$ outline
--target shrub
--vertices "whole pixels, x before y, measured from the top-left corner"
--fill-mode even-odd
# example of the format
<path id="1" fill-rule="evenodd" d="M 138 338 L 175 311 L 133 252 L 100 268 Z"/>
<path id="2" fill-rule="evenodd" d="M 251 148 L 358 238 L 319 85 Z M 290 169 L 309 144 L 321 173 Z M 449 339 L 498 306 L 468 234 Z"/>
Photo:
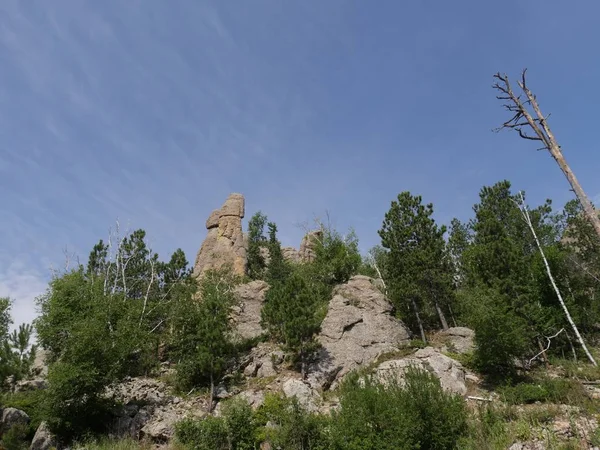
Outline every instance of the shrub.
<path id="1" fill-rule="evenodd" d="M 0 442 L 2 450 L 26 450 L 28 447 L 28 443 L 27 439 L 29 430 L 27 425 L 21 424 L 14 425 L 3 434 Z"/>
<path id="2" fill-rule="evenodd" d="M 293 398 L 289 399 L 271 394 L 266 397 L 264 402 L 255 414 L 256 426 L 256 442 L 268 441 L 273 448 L 279 448 L 288 450 L 324 450 L 329 449 L 327 433 L 329 418 L 325 416 L 309 413 Z"/>
<path id="3" fill-rule="evenodd" d="M 546 403 L 566 404 L 590 408 L 594 408 L 594 404 L 590 399 L 581 383 L 575 380 L 563 379 L 543 378 L 534 383 L 522 383 L 512 386 L 504 386 L 499 388 L 498 391 L 506 403 L 514 405 L 519 404 L 529 404 L 537 402 Z"/>
<path id="4" fill-rule="evenodd" d="M 406 373 L 404 386 L 391 378 L 384 384 L 371 378 L 352 375 L 342 384 L 342 394 L 340 399 L 341 409 L 333 414 L 331 429 L 333 449 L 356 450 L 414 449 L 418 448 L 437 449 L 448 449 L 457 448 L 459 441 L 467 433 L 467 413 L 464 401 L 458 396 L 445 392 L 435 376 L 425 371 L 411 368 Z"/>
<path id="5" fill-rule="evenodd" d="M 17 392 L 3 395 L 0 402 L 3 407 L 12 407 L 23 411 L 27 413 L 31 420 L 30 421 L 27 434 L 28 438 L 32 438 L 41 422 L 46 419 L 47 414 L 45 402 L 45 390 L 32 390 L 30 391 Z"/>
<path id="6" fill-rule="evenodd" d="M 227 431 L 225 421 L 221 418 L 208 416 L 202 420 L 190 419 L 186 419 L 180 422 L 176 426 L 176 437 L 180 442 L 197 450 L 228 450 Z"/>
<path id="7" fill-rule="evenodd" d="M 498 389 L 498 392 L 506 403 L 514 405 L 519 404 L 531 404 L 537 402 L 546 402 L 549 398 L 549 394 L 546 388 L 540 384 L 522 383 L 515 386 L 505 386 Z"/>
<path id="8" fill-rule="evenodd" d="M 515 361 L 523 357 L 528 351 L 528 338 L 527 325 L 522 318 L 515 313 L 509 306 L 505 297 L 496 290 L 483 288 L 466 291 L 461 296 L 462 307 L 469 310 L 468 321 L 475 332 L 475 339 L 476 349 L 473 356 L 473 362 L 481 372 L 491 377 L 501 377 L 512 376 L 516 373 Z"/>
<path id="9" fill-rule="evenodd" d="M 176 425 L 176 436 L 180 442 L 197 450 L 253 450 L 255 446 L 255 428 L 252 410 L 246 401 L 234 399 L 223 405 L 222 417 L 208 416 L 202 420 L 186 419 Z"/>

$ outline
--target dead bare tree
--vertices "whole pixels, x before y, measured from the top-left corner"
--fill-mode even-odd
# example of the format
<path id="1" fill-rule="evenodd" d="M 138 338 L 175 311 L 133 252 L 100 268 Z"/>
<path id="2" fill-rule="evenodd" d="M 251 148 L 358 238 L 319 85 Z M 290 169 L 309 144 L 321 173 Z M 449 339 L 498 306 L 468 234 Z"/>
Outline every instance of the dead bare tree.
<path id="1" fill-rule="evenodd" d="M 596 212 L 593 204 L 585 193 L 579 182 L 563 156 L 561 148 L 552 132 L 547 120 L 549 116 L 543 115 L 536 97 L 527 86 L 526 79 L 526 68 L 521 73 L 521 78 L 517 83 L 522 92 L 517 95 L 513 90 L 507 75 L 498 73 L 493 76 L 497 80 L 492 87 L 501 93 L 496 98 L 505 102 L 503 107 L 514 116 L 494 131 L 499 131 L 503 129 L 514 129 L 523 139 L 541 142 L 542 146 L 539 150 L 547 150 L 554 159 L 567 179 L 583 208 L 585 215 L 593 225 L 596 232 L 600 238 L 600 218 Z M 528 134 L 524 129 L 529 129 L 531 133 Z"/>
<path id="2" fill-rule="evenodd" d="M 588 349 L 576 325 L 573 320 L 569 311 L 557 286 L 546 257 L 534 227 L 522 192 L 519 192 L 519 202 L 516 201 L 517 205 L 521 211 L 524 220 L 528 226 L 533 236 L 543 261 L 548 276 L 552 286 L 558 298 L 559 302 L 572 329 L 578 341 L 582 347 L 588 358 L 593 365 L 597 367 L 597 363 Z M 548 339 L 548 348 L 550 344 L 550 339 Z M 545 354 L 545 350 L 542 350 L 541 354 Z M 557 335 L 550 337 L 553 338 L 559 335 Z"/>

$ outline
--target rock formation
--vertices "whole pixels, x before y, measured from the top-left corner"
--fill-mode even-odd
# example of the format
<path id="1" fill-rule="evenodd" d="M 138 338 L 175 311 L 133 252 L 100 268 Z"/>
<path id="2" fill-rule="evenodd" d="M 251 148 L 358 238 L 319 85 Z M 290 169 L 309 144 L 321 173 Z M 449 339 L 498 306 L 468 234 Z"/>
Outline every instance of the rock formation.
<path id="1" fill-rule="evenodd" d="M 431 347 L 428 347 L 417 351 L 413 356 L 385 361 L 376 368 L 375 374 L 383 383 L 390 377 L 402 380 L 406 369 L 411 366 L 423 369 L 433 373 L 440 381 L 441 387 L 456 394 L 465 395 L 467 391 L 465 376 L 465 371 L 460 363 L 444 355 Z"/>
<path id="2" fill-rule="evenodd" d="M 184 399 L 170 394 L 168 387 L 161 381 L 149 378 L 138 377 L 140 378 L 129 378 L 120 383 L 107 388 L 106 396 L 119 402 L 124 405 L 122 413 L 113 425 L 114 433 L 118 436 L 128 436 L 136 439 L 147 438 L 156 443 L 164 443 L 173 437 L 175 430 L 175 424 L 187 417 L 201 417 L 205 415 L 206 403 L 203 399 L 197 398 Z"/>
<path id="3" fill-rule="evenodd" d="M 197 255 L 194 267 L 194 276 L 199 277 L 208 270 L 217 269 L 229 265 L 235 274 L 240 276 L 245 274 L 246 260 L 246 248 L 241 219 L 245 216 L 245 201 L 243 195 L 232 193 L 221 208 L 212 212 L 206 222 L 208 233 Z"/>
<path id="4" fill-rule="evenodd" d="M 434 341 L 441 344 L 441 350 L 445 352 L 452 352 L 462 354 L 471 352 L 475 349 L 474 340 L 475 333 L 471 329 L 464 327 L 452 327 L 448 329 L 438 332 L 434 338 Z"/>
<path id="5" fill-rule="evenodd" d="M 326 388 L 355 368 L 372 363 L 380 354 L 396 351 L 399 345 L 407 344 L 410 336 L 408 329 L 398 320 L 391 315 L 392 306 L 381 291 L 377 289 L 372 278 L 357 275 L 351 278 L 347 283 L 336 288 L 317 339 L 322 345 L 316 361 L 310 368 L 309 379 L 314 386 Z"/>
<path id="6" fill-rule="evenodd" d="M 265 297 L 266 292 L 269 286 L 265 281 L 257 280 L 238 286 L 235 290 L 235 295 L 237 303 L 232 312 L 231 318 L 234 323 L 235 336 L 242 339 L 252 339 L 261 335 L 263 330 L 260 324 L 261 320 L 261 312 Z"/>
<path id="7" fill-rule="evenodd" d="M 37 429 L 30 446 L 28 450 L 51 450 L 57 448 L 57 441 L 55 437 L 51 432 L 46 421 L 42 421 Z"/>
<path id="8" fill-rule="evenodd" d="M 306 234 L 302 240 L 300 245 L 299 252 L 298 251 L 300 261 L 305 262 L 311 262 L 315 259 L 316 255 L 315 248 L 316 244 L 323 238 L 323 234 L 322 230 L 315 230 Z"/>

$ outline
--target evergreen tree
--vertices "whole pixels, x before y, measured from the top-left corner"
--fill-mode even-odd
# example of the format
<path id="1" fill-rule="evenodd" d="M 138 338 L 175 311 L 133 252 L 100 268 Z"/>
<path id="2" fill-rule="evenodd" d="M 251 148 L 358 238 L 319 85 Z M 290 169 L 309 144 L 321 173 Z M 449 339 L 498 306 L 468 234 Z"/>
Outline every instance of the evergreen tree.
<path id="1" fill-rule="evenodd" d="M 279 282 L 284 282 L 290 272 L 290 268 L 288 264 L 284 259 L 280 243 L 277 237 L 277 227 L 275 223 L 269 221 L 268 226 L 268 240 L 267 247 L 269 251 L 269 262 L 267 272 L 267 279 L 271 284 Z"/>
<path id="2" fill-rule="evenodd" d="M 321 319 L 318 315 L 319 293 L 312 290 L 310 286 L 300 274 L 294 273 L 283 281 L 274 283 L 267 292 L 264 305 L 261 313 L 262 323 L 274 340 L 283 344 L 286 350 L 292 352 L 300 366 L 302 375 L 306 374 L 307 364 L 317 347 L 314 336 L 319 330 Z"/>
<path id="3" fill-rule="evenodd" d="M 13 385 L 22 378 L 27 375 L 35 357 L 36 349 L 35 345 L 30 345 L 33 327 L 29 324 L 21 324 L 19 328 L 9 333 L 10 326 L 13 322 L 10 312 L 12 304 L 9 298 L 0 298 L 0 390 L 10 377 Z"/>
<path id="4" fill-rule="evenodd" d="M 198 301 L 180 302 L 174 324 L 176 330 L 175 345 L 179 359 L 177 370 L 177 379 L 180 388 L 187 389 L 208 384 L 210 391 L 209 413 L 213 409 L 215 384 L 223 374 L 230 359 L 234 354 L 235 347 L 230 338 L 231 324 L 229 320 L 230 311 L 234 301 L 232 282 L 227 273 L 221 272 L 208 272 L 203 278 L 200 285 Z"/>
<path id="5" fill-rule="evenodd" d="M 435 311 L 443 328 L 448 327 L 443 308 L 451 291 L 451 275 L 445 254 L 445 242 L 443 237 L 446 230 L 444 226 L 439 227 L 432 218 L 433 204 L 422 205 L 421 196 L 413 196 L 408 192 L 399 193 L 397 200 L 392 202 L 390 210 L 386 213 L 382 228 L 379 232 L 383 247 L 387 252 L 385 268 L 390 291 L 397 307 L 406 314 L 412 309 L 422 339 L 426 340 L 425 334 L 426 318 L 422 315 L 427 309 Z"/>
<path id="6" fill-rule="evenodd" d="M 266 266 L 265 259 L 261 253 L 261 248 L 265 247 L 266 241 L 264 234 L 264 228 L 267 222 L 267 217 L 259 211 L 250 218 L 248 225 L 248 242 L 247 265 L 247 273 L 250 278 L 254 280 L 259 279 L 263 276 Z"/>

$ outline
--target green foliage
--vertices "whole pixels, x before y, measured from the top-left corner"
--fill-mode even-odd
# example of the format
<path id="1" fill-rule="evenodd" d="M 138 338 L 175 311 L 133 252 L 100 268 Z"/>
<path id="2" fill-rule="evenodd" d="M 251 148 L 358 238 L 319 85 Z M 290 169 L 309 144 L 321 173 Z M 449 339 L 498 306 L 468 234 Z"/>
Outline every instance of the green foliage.
<path id="1" fill-rule="evenodd" d="M 430 326 L 439 320 L 444 329 L 447 325 L 443 309 L 447 307 L 452 293 L 452 269 L 449 258 L 446 253 L 446 245 L 444 240 L 445 226 L 438 226 L 432 217 L 433 211 L 433 204 L 423 205 L 421 197 L 412 195 L 408 192 L 402 192 L 392 204 L 386 215 L 379 234 L 382 240 L 382 245 L 386 252 L 383 267 L 384 277 L 388 283 L 392 299 L 403 317 L 414 329 L 416 325 L 421 329 L 425 326 Z M 424 333 L 420 332 L 424 341 Z"/>
<path id="2" fill-rule="evenodd" d="M 264 229 L 267 222 L 267 217 L 259 211 L 252 216 L 248 224 L 248 241 L 247 264 L 247 273 L 250 278 L 254 280 L 263 278 L 266 266 L 265 260 L 261 252 L 261 248 L 265 246 L 267 241 L 264 235 Z"/>
<path id="3" fill-rule="evenodd" d="M 2 434 L 2 438 L 0 441 L 1 448 L 4 450 L 25 450 L 29 448 L 28 441 L 28 426 L 21 424 L 14 425 Z"/>
<path id="4" fill-rule="evenodd" d="M 37 300 L 41 313 L 35 324 L 40 345 L 50 351 L 49 387 L 45 396 L 50 428 L 67 439 L 85 434 L 89 431 L 100 432 L 109 422 L 110 405 L 102 397 L 105 387 L 129 375 L 135 376 L 149 373 L 158 362 L 158 348 L 160 343 L 169 340 L 168 325 L 172 324 L 172 305 L 189 299 L 196 288 L 182 250 L 177 250 L 168 263 L 161 262 L 146 246 L 144 230 L 138 230 L 127 236 L 105 244 L 102 240 L 93 248 L 87 265 L 55 277 L 50 283 L 48 291 Z"/>
<path id="5" fill-rule="evenodd" d="M 264 402 L 255 414 L 257 442 L 269 442 L 273 448 L 279 448 L 293 450 L 321 450 L 330 449 L 327 432 L 330 421 L 328 417 L 307 412 L 298 402 L 295 398 L 285 398 L 272 394 L 267 394 Z"/>
<path id="6" fill-rule="evenodd" d="M 177 373 L 177 384 L 180 389 L 187 390 L 197 386 L 209 384 L 212 392 L 215 381 L 223 375 L 229 360 L 233 355 L 235 348 L 229 336 L 231 325 L 229 321 L 229 314 L 234 302 L 233 289 L 233 281 L 223 272 L 207 272 L 201 282 L 198 301 L 186 301 L 179 303 L 174 319 L 175 334 L 173 343 L 178 360 Z"/>
<path id="7" fill-rule="evenodd" d="M 507 302 L 503 295 L 492 289 L 479 288 L 461 292 L 462 304 L 468 311 L 468 320 L 475 332 L 475 339 L 476 349 L 474 353 L 474 364 L 481 372 L 491 375 L 503 376 L 513 374 L 515 369 L 515 361 L 523 358 L 529 352 L 527 326 L 523 319 L 507 306 Z"/>
<path id="8" fill-rule="evenodd" d="M 275 223 L 269 221 L 268 226 L 268 240 L 267 247 L 269 251 L 269 262 L 266 275 L 267 281 L 271 284 L 281 282 L 283 282 L 290 273 L 291 269 L 288 263 L 284 259 L 280 243 L 277 237 L 277 227 Z"/>
<path id="9" fill-rule="evenodd" d="M 261 314 L 262 323 L 268 331 L 273 339 L 283 344 L 287 350 L 296 355 L 304 373 L 306 364 L 317 347 L 314 336 L 320 327 L 321 319 L 317 313 L 320 299 L 318 293 L 314 292 L 304 278 L 296 272 L 283 281 L 274 283 L 267 292 Z"/>
<path id="10" fill-rule="evenodd" d="M 48 414 L 46 410 L 46 394 L 44 390 L 33 390 L 29 391 L 6 393 L 0 398 L 0 404 L 4 407 L 12 407 L 24 411 L 30 418 L 29 428 L 27 433 L 28 437 L 32 438 L 40 423 L 47 418 Z"/>
<path id="11" fill-rule="evenodd" d="M 501 386 L 497 390 L 503 400 L 507 403 L 512 405 L 525 404 L 531 404 L 536 402 L 558 404 L 565 404 L 582 407 L 589 410 L 590 409 L 597 410 L 582 384 L 576 380 L 569 379 L 544 377 L 533 382 L 523 382 L 515 385 Z"/>
<path id="12" fill-rule="evenodd" d="M 331 431 L 334 449 L 355 450 L 416 449 L 420 448 L 437 449 L 447 449 L 458 448 L 459 441 L 467 432 L 467 413 L 464 401 L 460 397 L 445 392 L 433 374 L 415 369 L 409 369 L 406 374 L 406 384 L 402 385 L 392 378 L 383 384 L 368 377 L 351 376 L 343 383 L 340 401 L 341 409 L 333 413 Z"/>
<path id="13" fill-rule="evenodd" d="M 176 425 L 176 435 L 178 440 L 189 448 L 196 450 L 229 450 L 227 435 L 227 430 L 225 421 L 221 418 L 212 416 L 208 416 L 202 420 L 186 419 Z"/>
<path id="14" fill-rule="evenodd" d="M 36 350 L 36 345 L 30 345 L 30 341 L 33 329 L 31 325 L 27 324 L 22 324 L 10 334 L 9 327 L 13 322 L 10 312 L 12 304 L 9 298 L 0 298 L 0 389 L 4 386 L 9 378 L 12 380 L 13 385 L 18 381 L 28 374 L 30 368 L 35 358 Z"/>
<path id="15" fill-rule="evenodd" d="M 362 261 L 358 248 L 358 239 L 353 229 L 345 236 L 343 236 L 333 229 L 329 228 L 322 228 L 319 238 L 315 237 L 314 247 L 315 255 L 315 259 L 314 263 L 316 272 L 320 275 L 321 281 L 326 284 L 332 286 L 345 283 L 356 273 L 361 265 Z"/>
<path id="16" fill-rule="evenodd" d="M 179 441 L 188 447 L 197 450 L 255 450 L 255 425 L 252 410 L 246 401 L 234 399 L 224 404 L 221 417 L 208 416 L 202 420 L 192 419 L 186 419 L 176 425 L 176 436 Z"/>

